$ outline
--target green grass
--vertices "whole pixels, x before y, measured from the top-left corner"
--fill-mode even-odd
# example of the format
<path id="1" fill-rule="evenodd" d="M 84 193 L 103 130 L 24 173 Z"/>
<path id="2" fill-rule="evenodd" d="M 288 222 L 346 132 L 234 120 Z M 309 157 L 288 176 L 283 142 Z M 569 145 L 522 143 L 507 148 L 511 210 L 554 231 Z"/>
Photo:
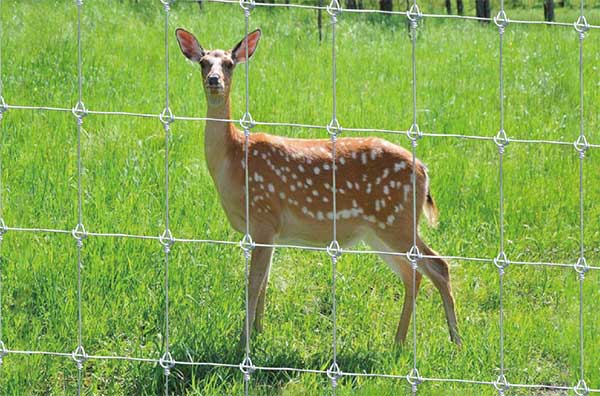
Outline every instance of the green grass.
<path id="1" fill-rule="evenodd" d="M 83 249 L 83 341 L 88 354 L 158 358 L 162 354 L 164 319 L 164 258 L 158 241 L 89 237 Z M 84 119 L 83 152 L 84 223 L 88 231 L 159 235 L 164 228 L 164 132 L 158 120 L 124 117 L 90 116 Z M 423 131 L 495 136 L 498 126 L 498 30 L 474 22 L 424 20 L 418 39 L 418 122 Z M 86 0 L 83 13 L 84 101 L 88 109 L 158 113 L 164 108 L 164 18 L 160 4 Z M 76 244 L 70 235 L 9 232 L 1 246 L 3 341 L 12 350 L 73 351 L 77 341 Z M 4 219 L 9 226 L 72 229 L 77 222 L 76 121 L 70 113 L 10 110 L 1 122 Z M 579 246 L 578 157 L 572 146 L 514 144 L 507 146 L 505 162 L 506 251 L 510 260 L 575 262 Z M 507 269 L 505 289 L 506 374 L 510 382 L 574 386 L 578 378 L 578 283 L 574 269 L 512 266 Z M 172 351 L 176 359 L 238 364 L 242 359 L 236 348 L 244 314 L 244 266 L 239 247 L 176 243 L 170 263 L 170 316 Z M 314 11 L 257 8 L 252 14 L 250 28 L 261 27 L 264 36 L 251 66 L 251 112 L 256 120 L 298 122 L 325 125 L 331 117 L 331 52 L 329 30 L 323 44 L 318 44 Z M 579 132 L 578 38 L 573 29 L 510 25 L 505 39 L 506 129 L 510 137 L 575 141 Z M 407 129 L 412 121 L 410 43 L 403 18 L 343 14 L 340 18 L 338 42 L 338 116 L 342 126 Z M 420 140 L 417 154 L 430 168 L 432 190 L 442 213 L 439 229 L 421 228 L 427 243 L 444 255 L 495 257 L 498 251 L 498 155 L 494 143 L 433 137 Z M 8 103 L 70 107 L 77 101 L 76 10 L 72 1 L 28 1 L 3 1 L 2 93 Z M 276 252 L 267 300 L 265 332 L 253 339 L 253 361 L 256 365 L 327 369 L 331 355 L 331 267 L 327 255 L 282 248 Z M 449 342 L 439 294 L 427 280 L 417 301 L 418 366 L 422 376 L 492 380 L 499 374 L 498 275 L 494 265 L 453 260 L 453 285 L 464 344 L 461 350 Z M 394 347 L 393 340 L 404 292 L 401 283 L 377 257 L 344 255 L 338 265 L 339 362 L 343 371 L 407 374 L 412 366 L 412 346 Z M 170 148 L 171 228 L 175 236 L 237 241 L 242 238 L 228 226 L 204 163 L 202 122 L 175 122 Z M 0 369 L 1 395 L 74 394 L 78 372 L 73 360 L 57 357 L 8 355 Z M 93 360 L 85 364 L 84 390 L 87 395 L 152 395 L 162 393 L 163 370 L 147 363 Z M 174 4 L 170 30 L 181 25 L 195 32 L 206 48 L 233 46 L 243 36 L 243 14 L 236 5 L 207 4 L 201 14 L 195 4 Z M 240 371 L 231 369 L 197 369 L 176 366 L 170 383 L 174 394 L 199 395 L 239 394 L 244 387 Z M 198 72 L 182 57 L 170 31 L 171 106 L 175 114 L 204 116 L 205 104 Z M 600 388 L 600 321 L 596 310 L 600 292 L 600 276 L 595 270 L 586 276 L 584 295 L 586 378 L 589 387 Z M 257 372 L 252 380 L 253 395 L 328 395 L 330 382 L 321 375 Z M 586 257 L 590 265 L 600 266 L 600 195 L 598 151 L 593 149 L 586 154 L 585 175 Z M 597 31 L 590 31 L 585 42 L 585 119 L 587 140 L 600 143 L 599 88 L 600 43 Z M 343 378 L 340 383 L 341 395 L 392 395 L 409 393 L 405 380 Z M 493 395 L 493 387 L 427 382 L 419 387 L 421 395 Z M 236 119 L 243 113 L 244 73 L 238 69 L 232 101 Z M 300 129 L 272 127 L 263 131 L 290 136 L 316 137 L 324 134 Z M 543 12 L 517 9 L 508 12 L 511 18 L 540 17 Z M 557 17 L 574 22 L 577 10 L 557 8 Z M 599 24 L 600 12 L 592 8 L 587 21 Z M 406 136 L 387 136 L 389 140 L 408 147 Z"/>

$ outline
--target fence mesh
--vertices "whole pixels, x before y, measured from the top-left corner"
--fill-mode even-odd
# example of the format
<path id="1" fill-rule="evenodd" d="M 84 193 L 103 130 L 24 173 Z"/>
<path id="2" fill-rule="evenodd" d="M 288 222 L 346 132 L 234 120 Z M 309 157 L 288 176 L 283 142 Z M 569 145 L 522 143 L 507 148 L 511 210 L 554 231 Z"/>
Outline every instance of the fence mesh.
<path id="1" fill-rule="evenodd" d="M 583 290 L 586 272 L 600 268 L 588 265 L 585 258 L 584 233 L 584 163 L 587 150 L 600 147 L 587 141 L 585 133 L 584 112 L 584 40 L 588 31 L 600 28 L 587 22 L 584 12 L 584 0 L 580 1 L 580 15 L 573 24 L 567 23 L 509 19 L 505 11 L 504 0 L 500 0 L 500 12 L 493 18 L 421 13 L 417 0 L 412 0 L 407 11 L 384 11 L 365 9 L 345 9 L 335 0 L 323 7 L 301 4 L 256 3 L 252 0 L 202 0 L 206 2 L 223 3 L 240 6 L 244 16 L 246 41 L 249 31 L 249 23 L 254 7 L 278 7 L 308 9 L 324 11 L 330 16 L 332 69 L 332 117 L 328 125 L 319 125 L 253 120 L 250 111 L 248 44 L 245 55 L 245 111 L 241 120 L 180 116 L 173 114 L 169 105 L 169 20 L 171 5 L 175 2 L 197 2 L 197 0 L 158 0 L 164 9 L 165 76 L 164 109 L 160 114 L 151 114 L 116 111 L 89 110 L 84 106 L 82 31 L 83 0 L 74 0 L 77 11 L 77 72 L 78 100 L 73 108 L 22 105 L 7 103 L 3 95 L 2 48 L 0 44 L 0 123 L 8 111 L 17 110 L 71 112 L 75 118 L 77 137 L 77 223 L 72 230 L 21 227 L 4 224 L 3 189 L 0 177 L 0 249 L 3 236 L 8 232 L 71 234 L 75 241 L 77 250 L 77 342 L 73 352 L 65 352 L 13 349 L 3 341 L 2 302 L 2 275 L 0 271 L 0 364 L 8 364 L 2 358 L 11 355 L 42 355 L 69 358 L 76 364 L 78 373 L 77 394 L 84 392 L 82 381 L 86 360 L 116 360 L 149 363 L 161 366 L 164 371 L 164 394 L 168 395 L 171 369 L 176 366 L 199 366 L 233 368 L 238 369 L 243 373 L 245 395 L 249 394 L 252 375 L 256 370 L 326 375 L 331 381 L 331 392 L 335 396 L 339 378 L 346 377 L 386 378 L 407 381 L 414 395 L 422 382 L 474 384 L 494 387 L 499 395 L 503 395 L 511 388 L 571 391 L 580 396 L 600 392 L 587 386 L 584 368 L 584 347 Z M 271 248 L 288 248 L 322 252 L 330 257 L 332 269 L 331 289 L 332 303 L 332 327 L 331 364 L 327 370 L 291 367 L 271 367 L 252 364 L 249 331 L 250 316 L 248 302 L 249 269 L 252 252 L 256 247 Z M 485 380 L 429 377 L 421 375 L 418 369 L 417 352 L 417 328 L 415 279 L 420 259 L 436 257 L 494 264 L 498 271 L 499 303 L 498 321 L 499 331 L 499 376 Z M 268 244 L 253 242 L 250 230 L 248 151 L 251 129 L 259 125 L 291 127 L 321 130 L 328 134 L 332 144 L 332 240 L 328 246 L 316 247 L 274 243 Z M 417 247 L 417 220 L 415 164 L 418 142 L 425 137 L 468 139 L 494 142 L 498 151 L 499 229 L 498 253 L 496 257 L 430 256 L 422 254 Z M 117 116 L 151 118 L 160 121 L 164 129 L 165 147 L 165 192 L 164 211 L 165 229 L 160 236 L 92 232 L 85 229 L 82 195 L 82 163 L 81 140 L 84 118 L 88 116 Z M 82 303 L 82 251 L 87 237 L 147 239 L 159 242 L 164 252 L 164 337 L 163 352 L 160 357 L 105 356 L 89 354 L 84 350 Z M 499 128 L 496 136 L 485 136 L 474 134 L 433 133 L 420 130 L 417 117 L 417 35 L 420 21 L 424 18 L 444 18 L 493 22 L 498 28 L 499 50 Z M 368 132 L 404 135 L 409 139 L 413 156 L 413 245 L 408 252 L 342 249 L 337 240 L 336 175 L 336 140 L 341 132 L 349 133 Z M 412 369 L 405 375 L 374 373 L 344 372 L 337 359 L 337 341 L 336 266 L 342 254 L 377 254 L 403 256 L 411 264 L 413 280 L 412 344 L 413 350 Z M 175 121 L 213 121 L 239 124 L 245 136 L 245 234 L 240 242 L 219 240 L 178 238 L 173 235 L 169 226 L 169 144 L 171 124 Z M 213 244 L 239 246 L 243 253 L 245 269 L 245 304 L 246 308 L 244 358 L 239 365 L 216 362 L 179 361 L 172 356 L 169 337 L 169 260 L 171 249 L 174 243 Z M 504 219 L 504 155 L 509 143 L 563 145 L 572 145 L 579 158 L 579 256 L 575 263 L 510 261 L 505 252 Z M 505 371 L 504 302 L 504 279 L 509 265 L 540 266 L 571 268 L 577 273 L 579 282 L 579 377 L 572 386 L 556 386 L 545 384 L 526 384 L 510 383 Z M 337 118 L 336 26 L 343 13 L 375 13 L 400 15 L 407 18 L 411 43 L 412 87 L 412 123 L 407 130 L 396 130 L 365 128 L 343 128 Z M 543 24 L 558 28 L 565 27 L 574 29 L 579 39 L 579 136 L 575 142 L 510 137 L 504 128 L 504 33 L 511 24 Z M 4 35 L 4 27 L 0 19 L 0 43 Z M 0 157 L 0 174 L 2 174 L 2 162 Z M 0 145 L 5 140 L 1 134 Z"/>

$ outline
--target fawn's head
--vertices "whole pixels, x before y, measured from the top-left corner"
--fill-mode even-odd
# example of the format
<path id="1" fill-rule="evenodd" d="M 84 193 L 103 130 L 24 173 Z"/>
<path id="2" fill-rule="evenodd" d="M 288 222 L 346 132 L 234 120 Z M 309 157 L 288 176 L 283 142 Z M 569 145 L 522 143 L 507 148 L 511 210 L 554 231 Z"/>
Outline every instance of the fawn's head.
<path id="1" fill-rule="evenodd" d="M 235 66 L 246 61 L 246 57 L 250 58 L 256 50 L 262 32 L 258 29 L 248 34 L 248 36 L 240 41 L 232 50 L 226 51 L 218 49 L 214 50 L 204 50 L 193 34 L 181 28 L 176 30 L 176 36 L 182 52 L 190 60 L 199 64 L 201 68 L 204 89 L 209 105 L 218 105 L 223 104 L 225 100 L 229 95 L 232 77 Z"/>

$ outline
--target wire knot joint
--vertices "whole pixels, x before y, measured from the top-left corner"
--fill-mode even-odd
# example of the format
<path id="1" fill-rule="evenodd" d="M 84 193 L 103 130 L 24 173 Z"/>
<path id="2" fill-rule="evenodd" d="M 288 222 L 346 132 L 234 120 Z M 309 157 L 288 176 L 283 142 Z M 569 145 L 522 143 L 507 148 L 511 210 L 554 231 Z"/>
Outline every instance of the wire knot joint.
<path id="1" fill-rule="evenodd" d="M 239 4 L 240 6 L 244 11 L 245 16 L 249 16 L 249 13 L 255 8 L 256 4 L 255 5 L 255 0 L 239 0 Z"/>
<path id="2" fill-rule="evenodd" d="M 506 255 L 504 251 L 501 251 L 498 255 L 498 256 L 493 259 L 493 262 L 496 267 L 501 275 L 504 275 L 506 267 L 507 269 L 510 264 L 510 261 L 508 260 Z"/>
<path id="3" fill-rule="evenodd" d="M 8 228 L 5 223 L 3 218 L 0 218 L 0 243 L 3 239 L 3 236 L 8 232 Z"/>
<path id="4" fill-rule="evenodd" d="M 423 15 L 419 7 L 416 3 L 416 2 L 411 5 L 411 6 L 407 12 L 406 16 L 411 22 L 411 27 L 415 27 L 423 16 Z"/>
<path id="5" fill-rule="evenodd" d="M 327 369 L 326 373 L 327 377 L 331 380 L 332 386 L 334 388 L 336 388 L 338 384 L 338 379 L 342 377 L 343 373 L 340 369 L 336 361 Z"/>
<path id="6" fill-rule="evenodd" d="M 175 242 L 175 240 L 170 230 L 170 229 L 167 228 L 159 237 L 159 241 L 164 248 L 166 254 L 168 254 L 171 250 L 171 249 Z"/>
<path id="7" fill-rule="evenodd" d="M 588 387 L 584 379 L 580 379 L 573 389 L 574 393 L 579 396 L 587 396 L 590 392 Z"/>
<path id="8" fill-rule="evenodd" d="M 0 342 L 0 366 L 2 365 L 3 361 L 3 357 L 8 355 L 8 352 L 3 341 L 1 339 Z"/>
<path id="9" fill-rule="evenodd" d="M 171 3 L 174 1 L 172 0 L 160 0 L 164 7 L 165 12 L 169 13 L 168 12 L 170 11 Z"/>
<path id="10" fill-rule="evenodd" d="M 74 238 L 76 239 L 78 247 L 82 247 L 84 239 L 86 239 L 88 235 L 83 224 L 82 223 L 78 223 L 71 233 Z"/>
<path id="11" fill-rule="evenodd" d="M 407 132 L 407 135 L 411 142 L 415 142 L 423 137 L 423 135 L 417 123 L 413 123 Z"/>
<path id="12" fill-rule="evenodd" d="M 4 112 L 8 111 L 8 106 L 5 101 L 3 96 L 1 94 L 0 97 L 0 120 L 2 119 Z"/>
<path id="13" fill-rule="evenodd" d="M 497 146 L 500 153 L 502 154 L 504 153 L 504 149 L 510 142 L 504 129 L 501 129 L 493 139 L 494 142 Z"/>
<path id="14" fill-rule="evenodd" d="M 419 249 L 416 245 L 413 245 L 407 254 L 407 258 L 409 261 L 413 270 L 416 270 L 418 267 L 418 260 L 421 260 L 423 256 Z"/>
<path id="15" fill-rule="evenodd" d="M 250 357 L 246 356 L 243 361 L 239 364 L 239 368 L 242 373 L 243 373 L 244 377 L 244 381 L 247 382 L 249 381 L 252 374 L 256 369 Z"/>
<path id="16" fill-rule="evenodd" d="M 242 249 L 247 259 L 250 255 L 253 250 L 254 250 L 256 246 L 250 234 L 245 234 L 241 241 L 239 243 L 240 248 Z"/>
<path id="17" fill-rule="evenodd" d="M 508 389 L 509 389 L 510 385 L 507 380 L 504 374 L 501 374 L 494 382 L 493 384 L 494 388 L 498 391 L 499 395 L 503 396 Z"/>
<path id="18" fill-rule="evenodd" d="M 494 22 L 499 29 L 501 35 L 502 34 L 503 34 L 506 27 L 509 23 L 509 20 L 504 10 L 502 9 L 493 19 Z"/>
<path id="19" fill-rule="evenodd" d="M 83 346 L 80 344 L 71 354 L 72 359 L 76 362 L 78 370 L 82 370 L 83 366 L 83 365 L 88 358 L 88 356 Z"/>
<path id="20" fill-rule="evenodd" d="M 337 15 L 338 15 L 342 12 L 342 8 L 338 0 L 332 0 L 327 6 L 326 8 L 327 12 L 331 15 L 332 19 L 332 22 L 335 23 L 337 22 Z"/>
<path id="21" fill-rule="evenodd" d="M 580 34 L 580 39 L 584 38 L 585 34 L 590 28 L 590 26 L 585 16 L 584 15 L 580 15 L 574 24 L 574 27 L 576 31 Z"/>
<path id="22" fill-rule="evenodd" d="M 72 114 L 78 119 L 78 123 L 81 124 L 84 117 L 88 115 L 88 112 L 83 102 L 82 101 L 78 101 L 76 105 L 72 109 Z"/>
<path id="23" fill-rule="evenodd" d="M 417 368 L 415 366 L 409 373 L 406 377 L 406 379 L 411 386 L 412 392 L 415 393 L 416 391 L 417 386 L 423 382 L 422 378 Z"/>
<path id="24" fill-rule="evenodd" d="M 240 126 L 244 129 L 245 133 L 251 129 L 256 125 L 254 120 L 253 119 L 253 118 L 249 112 L 245 112 L 243 116 L 239 121 Z"/>
<path id="25" fill-rule="evenodd" d="M 174 122 L 175 121 L 175 117 L 169 107 L 166 107 L 159 115 L 159 119 L 163 125 L 167 126 Z"/>
<path id="26" fill-rule="evenodd" d="M 175 365 L 175 361 L 172 356 L 170 352 L 165 352 L 159 360 L 160 367 L 161 366 L 164 370 L 165 376 L 166 376 L 170 375 L 170 371 Z"/>
<path id="27" fill-rule="evenodd" d="M 338 260 L 336 259 L 342 256 L 343 251 L 337 240 L 333 240 L 326 248 L 326 251 L 329 256 L 333 259 Z"/>
<path id="28" fill-rule="evenodd" d="M 328 133 L 331 135 L 332 139 L 334 139 L 339 134 L 342 132 L 342 128 L 337 118 L 333 118 L 330 122 L 326 127 Z"/>
<path id="29" fill-rule="evenodd" d="M 584 279 L 585 275 L 589 270 L 589 267 L 585 258 L 585 257 L 582 256 L 578 258 L 577 262 L 574 266 L 575 271 L 579 274 L 579 277 L 582 281 Z"/>
<path id="30" fill-rule="evenodd" d="M 580 158 L 584 159 L 585 153 L 589 148 L 590 147 L 585 135 L 580 135 L 576 141 L 574 142 L 574 146 L 577 151 L 579 152 Z"/>

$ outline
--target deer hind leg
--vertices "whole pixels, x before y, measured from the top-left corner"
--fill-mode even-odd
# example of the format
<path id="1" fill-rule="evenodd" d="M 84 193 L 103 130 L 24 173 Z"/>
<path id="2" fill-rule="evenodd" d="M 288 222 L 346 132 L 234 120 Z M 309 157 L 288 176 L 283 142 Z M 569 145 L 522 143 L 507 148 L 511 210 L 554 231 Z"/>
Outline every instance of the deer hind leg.
<path id="1" fill-rule="evenodd" d="M 403 257 L 386 254 L 380 254 L 380 256 L 388 265 L 401 279 L 405 287 L 404 301 L 402 311 L 398 325 L 395 341 L 400 344 L 405 342 L 408 332 L 409 325 L 412 317 L 413 309 L 413 301 L 418 293 L 423 275 L 420 272 L 416 271 L 413 279 L 413 272 L 407 260 Z"/>
<path id="2" fill-rule="evenodd" d="M 259 292 L 254 322 L 254 329 L 259 333 L 263 332 L 263 321 L 264 313 L 266 298 L 266 291 L 268 283 L 270 270 L 272 259 L 271 257 L 268 265 L 264 279 Z"/>
<path id="3" fill-rule="evenodd" d="M 458 345 L 461 345 L 461 340 L 458 329 L 454 300 L 452 292 L 448 263 L 443 258 L 431 258 L 422 258 L 419 262 L 419 266 L 422 272 L 431 279 L 438 290 L 442 299 L 451 340 Z M 423 241 L 419 240 L 418 242 L 421 253 L 427 256 L 439 256 L 436 252 L 427 246 Z"/>

